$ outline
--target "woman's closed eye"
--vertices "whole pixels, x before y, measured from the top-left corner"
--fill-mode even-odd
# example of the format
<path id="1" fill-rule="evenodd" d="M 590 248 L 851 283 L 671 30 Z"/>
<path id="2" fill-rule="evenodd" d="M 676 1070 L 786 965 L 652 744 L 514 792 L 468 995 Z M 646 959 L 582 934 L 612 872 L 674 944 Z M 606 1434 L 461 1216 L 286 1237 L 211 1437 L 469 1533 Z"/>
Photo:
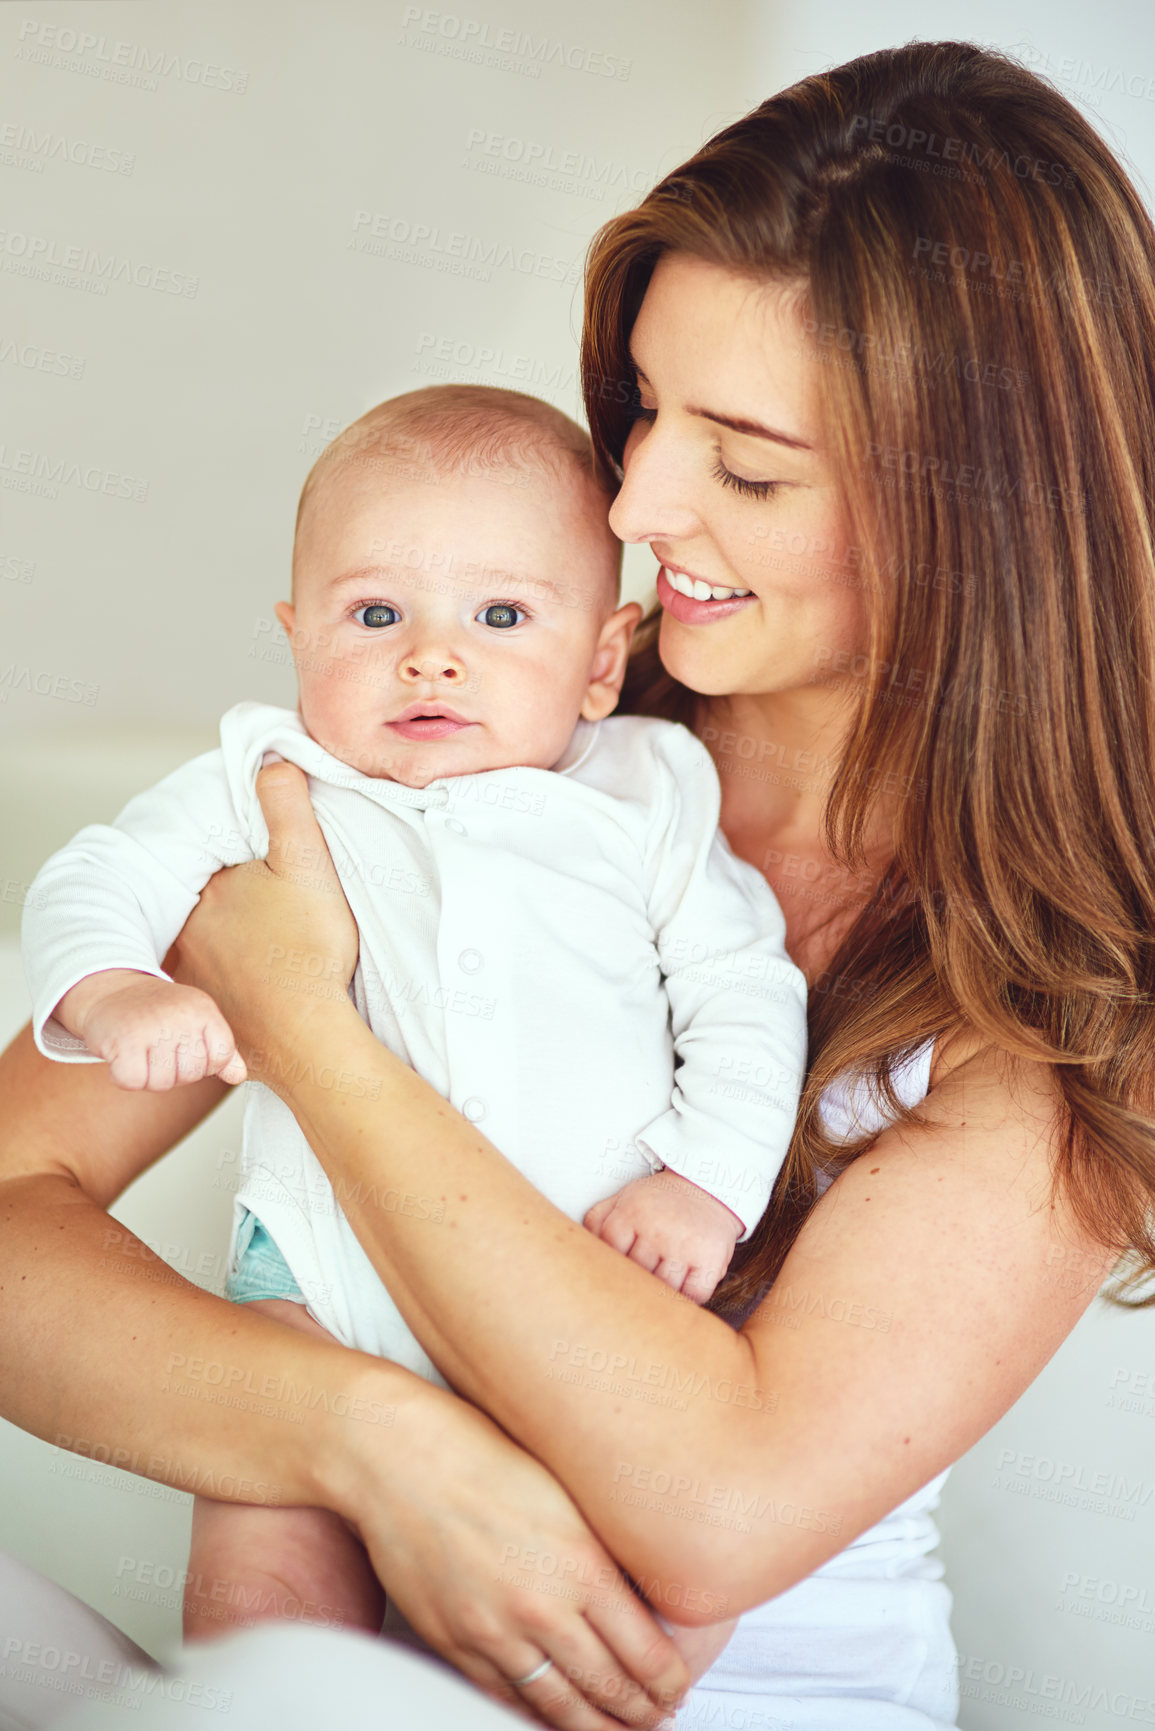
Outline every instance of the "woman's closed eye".
<path id="1" fill-rule="evenodd" d="M 715 459 L 711 473 L 716 481 L 744 497 L 762 500 L 772 498 L 783 483 L 770 480 L 756 480 L 740 476 L 728 468 L 722 460 L 720 450 L 715 447 Z M 632 423 L 652 424 L 657 416 L 657 410 L 635 402 L 630 406 Z"/>
<path id="2" fill-rule="evenodd" d="M 733 490 L 742 496 L 764 500 L 773 496 L 782 484 L 769 480 L 754 480 L 739 476 L 727 468 L 718 453 L 712 471 L 713 477 L 724 486 Z"/>

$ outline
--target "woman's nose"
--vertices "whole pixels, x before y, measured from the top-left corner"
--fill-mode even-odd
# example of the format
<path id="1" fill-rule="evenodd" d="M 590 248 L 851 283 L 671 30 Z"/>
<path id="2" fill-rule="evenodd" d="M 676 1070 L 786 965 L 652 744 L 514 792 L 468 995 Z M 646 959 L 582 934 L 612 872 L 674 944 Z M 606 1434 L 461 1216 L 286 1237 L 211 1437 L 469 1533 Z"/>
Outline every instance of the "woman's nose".
<path id="1" fill-rule="evenodd" d="M 630 434 L 623 457 L 624 480 L 609 513 L 610 527 L 622 542 L 636 543 L 687 539 L 701 528 L 698 516 L 690 501 L 692 481 L 671 440 L 652 426 L 644 434 Z"/>

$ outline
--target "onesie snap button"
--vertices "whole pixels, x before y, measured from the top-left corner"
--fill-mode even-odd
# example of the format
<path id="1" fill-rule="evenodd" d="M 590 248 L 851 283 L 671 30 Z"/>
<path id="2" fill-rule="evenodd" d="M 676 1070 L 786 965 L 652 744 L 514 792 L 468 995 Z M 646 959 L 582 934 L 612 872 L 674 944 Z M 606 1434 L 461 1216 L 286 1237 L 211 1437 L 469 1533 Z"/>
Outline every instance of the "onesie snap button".
<path id="1" fill-rule="evenodd" d="M 477 973 L 483 966 L 484 958 L 479 950 L 468 948 L 461 952 L 458 958 L 458 964 L 461 970 L 469 974 Z"/>
<path id="2" fill-rule="evenodd" d="M 471 1122 L 476 1123 L 484 1117 L 486 1109 L 484 1102 L 476 1097 L 470 1097 L 463 1102 L 461 1109 L 464 1116 Z"/>
<path id="3" fill-rule="evenodd" d="M 446 827 L 449 829 L 462 836 L 466 836 L 468 833 L 466 826 L 458 819 L 451 817 L 446 819 Z"/>

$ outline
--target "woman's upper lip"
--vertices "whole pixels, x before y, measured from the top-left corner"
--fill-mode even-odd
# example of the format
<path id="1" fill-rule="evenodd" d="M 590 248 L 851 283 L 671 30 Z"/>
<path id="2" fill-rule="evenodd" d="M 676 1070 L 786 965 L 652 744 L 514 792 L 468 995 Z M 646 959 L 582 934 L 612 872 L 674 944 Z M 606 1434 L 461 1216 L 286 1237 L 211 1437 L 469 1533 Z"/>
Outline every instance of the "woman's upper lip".
<path id="1" fill-rule="evenodd" d="M 708 583 L 712 587 L 741 587 L 728 581 L 706 578 L 700 573 L 681 566 L 659 556 L 654 555 L 659 558 L 659 563 L 665 570 L 674 572 L 685 576 L 693 580 Z"/>
<path id="2" fill-rule="evenodd" d="M 390 724 L 409 721 L 421 717 L 432 717 L 445 718 L 460 724 L 466 725 L 470 724 L 466 718 L 447 705 L 427 701 L 413 703 L 390 720 Z"/>
<path id="3" fill-rule="evenodd" d="M 708 581 L 698 573 L 681 566 L 655 552 L 655 556 L 662 567 L 667 570 L 678 572 L 694 579 Z"/>

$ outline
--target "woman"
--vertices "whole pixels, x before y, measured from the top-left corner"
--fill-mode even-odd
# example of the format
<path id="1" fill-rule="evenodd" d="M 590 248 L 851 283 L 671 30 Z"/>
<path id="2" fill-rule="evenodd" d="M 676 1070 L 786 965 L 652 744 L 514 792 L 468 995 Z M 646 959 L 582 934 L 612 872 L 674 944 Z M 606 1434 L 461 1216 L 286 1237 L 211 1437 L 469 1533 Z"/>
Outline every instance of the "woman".
<path id="1" fill-rule="evenodd" d="M 612 525 L 656 552 L 661 608 L 635 658 L 626 704 L 686 720 L 715 751 L 730 844 L 764 870 L 786 910 L 789 947 L 811 982 L 811 1064 L 795 1142 L 769 1212 L 720 1300 L 740 1329 L 692 1305 L 554 1211 L 467 1122 L 377 1043 L 347 1005 L 284 998 L 260 983 L 269 942 L 299 942 L 352 972 L 356 939 L 295 770 L 265 771 L 270 861 L 216 879 L 181 937 L 180 973 L 217 996 L 248 1059 L 295 1111 L 374 1264 L 461 1401 L 378 1362 L 176 1284 L 142 1292 L 129 1264 L 98 1271 L 108 1201 L 218 1097 L 214 1085 L 146 1099 L 114 1094 L 92 1070 L 46 1074 L 25 1037 L 8 1053 L 3 1347 L 10 1418 L 41 1435 L 122 1450 L 126 1466 L 173 1483 L 230 1472 L 342 1521 L 412 1625 L 483 1688 L 565 1727 L 609 1726 L 613 1711 L 651 1725 L 685 1673 L 645 1610 L 604 1583 L 610 1554 L 662 1612 L 691 1627 L 748 1612 L 687 1708 L 687 1723 L 902 1728 L 952 1724 L 958 1697 L 931 1511 L 944 1472 L 1028 1387 L 1124 1253 L 1139 1276 L 1155 1268 L 1147 1211 L 1155 1193 L 1151 936 L 1155 926 L 1153 451 L 1155 235 L 1133 189 L 1076 109 L 1014 64 L 964 44 L 918 44 L 805 80 L 718 136 L 595 242 L 588 279 L 583 373 L 594 441 L 623 474 Z M 316 1406 L 302 1425 L 177 1397 L 164 1374 L 174 1352 L 394 1405 L 392 1427 L 355 1426 Z M 444 1224 L 372 1204 L 383 1184 L 445 1202 Z M 319 1085 L 335 1067 L 371 1083 L 357 1097 Z"/>

